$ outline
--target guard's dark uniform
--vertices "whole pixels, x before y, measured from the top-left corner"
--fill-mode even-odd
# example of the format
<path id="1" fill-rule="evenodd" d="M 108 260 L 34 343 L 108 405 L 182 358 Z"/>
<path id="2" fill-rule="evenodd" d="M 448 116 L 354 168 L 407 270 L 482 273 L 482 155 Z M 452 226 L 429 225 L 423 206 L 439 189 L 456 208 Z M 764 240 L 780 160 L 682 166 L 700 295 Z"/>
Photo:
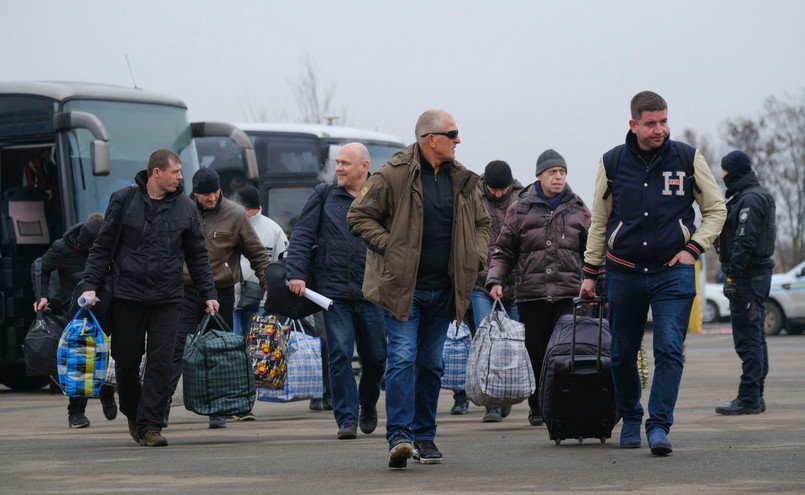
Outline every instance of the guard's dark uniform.
<path id="1" fill-rule="evenodd" d="M 772 258 L 776 234 L 775 217 L 775 201 L 766 188 L 760 185 L 754 172 L 747 168 L 743 174 L 729 173 L 725 178 L 728 188 L 726 195 L 728 215 L 718 242 L 722 270 L 735 285 L 734 294 L 730 296 L 730 307 L 735 349 L 742 361 L 742 373 L 737 399 L 755 412 L 762 412 L 764 383 L 769 367 L 764 325 L 766 300 L 769 294 L 772 269 L 774 265 Z M 725 415 L 731 412 L 718 411 Z"/>

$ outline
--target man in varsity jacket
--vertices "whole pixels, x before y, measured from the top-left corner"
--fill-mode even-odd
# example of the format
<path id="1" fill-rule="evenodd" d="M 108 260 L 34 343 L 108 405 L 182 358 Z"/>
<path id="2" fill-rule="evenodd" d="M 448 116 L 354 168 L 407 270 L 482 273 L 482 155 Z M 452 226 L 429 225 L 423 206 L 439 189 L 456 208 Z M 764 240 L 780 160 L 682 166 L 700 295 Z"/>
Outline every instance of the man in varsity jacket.
<path id="1" fill-rule="evenodd" d="M 584 260 L 584 279 L 580 291 L 581 298 L 595 296 L 595 281 L 606 259 L 606 289 L 612 333 L 611 359 L 617 407 L 624 421 L 619 442 L 622 448 L 637 448 L 643 445 L 640 432 L 643 415 L 637 360 L 649 308 L 653 313 L 655 370 L 648 407 L 649 414 L 645 427 L 649 446 L 653 455 L 667 455 L 673 450 L 667 436 L 673 421 L 673 414 L 683 367 L 683 346 L 696 289 L 694 263 L 718 235 L 726 219 L 726 207 L 718 186 L 702 154 L 688 145 L 670 140 L 666 101 L 655 93 L 646 90 L 632 98 L 630 127 L 625 144 L 605 154 L 600 161 L 596 182 L 591 224 Z M 699 228 L 695 224 L 694 200 L 703 216 Z M 605 165 L 613 160 L 618 164 L 608 175 Z"/>

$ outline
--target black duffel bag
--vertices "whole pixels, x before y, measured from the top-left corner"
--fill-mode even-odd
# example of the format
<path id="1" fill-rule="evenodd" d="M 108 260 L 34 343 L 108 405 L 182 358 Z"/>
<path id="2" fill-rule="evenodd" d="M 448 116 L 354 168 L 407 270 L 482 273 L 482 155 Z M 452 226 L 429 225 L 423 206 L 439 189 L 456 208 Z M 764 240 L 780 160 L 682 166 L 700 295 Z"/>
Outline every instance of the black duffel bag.
<path id="1" fill-rule="evenodd" d="M 26 376 L 48 376 L 57 374 L 57 355 L 58 343 L 66 324 L 62 319 L 56 316 L 49 310 L 37 312 L 36 318 L 31 325 L 24 339 L 22 349 L 26 367 Z M 35 287 L 36 303 L 41 300 L 41 274 L 42 258 L 37 258 L 34 263 Z"/>
<path id="2" fill-rule="evenodd" d="M 290 291 L 286 283 L 286 260 L 284 259 L 269 264 L 264 271 L 267 289 L 266 294 L 266 299 L 264 306 L 266 313 L 273 314 L 277 314 L 295 319 L 300 319 L 322 310 L 322 308 L 313 302 Z"/>

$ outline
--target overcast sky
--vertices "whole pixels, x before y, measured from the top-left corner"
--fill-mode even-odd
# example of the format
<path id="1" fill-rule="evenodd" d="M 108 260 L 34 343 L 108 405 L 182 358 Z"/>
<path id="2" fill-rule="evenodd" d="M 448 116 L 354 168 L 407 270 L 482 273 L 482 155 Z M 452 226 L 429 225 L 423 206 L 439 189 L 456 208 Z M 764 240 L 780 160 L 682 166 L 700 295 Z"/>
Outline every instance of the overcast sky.
<path id="1" fill-rule="evenodd" d="M 536 156 L 551 147 L 567 158 L 570 186 L 591 203 L 595 170 L 601 153 L 622 141 L 628 128 L 630 97 L 644 89 L 656 91 L 667 99 L 672 138 L 687 128 L 718 138 L 720 125 L 726 118 L 757 116 L 766 97 L 799 94 L 805 83 L 805 1 L 586 1 L 544 2 L 532 0 L 483 2 L 479 1 L 239 1 L 235 0 L 39 1 L 0 0 L 0 80 L 68 80 L 133 85 L 125 59 L 127 53 L 138 87 L 178 97 L 188 104 L 191 120 L 245 121 L 260 115 L 292 121 L 300 119 L 293 91 L 308 53 L 324 86 L 335 84 L 334 109 L 349 125 L 392 133 L 411 143 L 416 119 L 427 108 L 443 108 L 455 116 L 462 140 L 456 155 L 463 164 L 480 174 L 488 161 L 501 158 L 511 164 L 516 178 L 525 184 L 533 182 Z"/>

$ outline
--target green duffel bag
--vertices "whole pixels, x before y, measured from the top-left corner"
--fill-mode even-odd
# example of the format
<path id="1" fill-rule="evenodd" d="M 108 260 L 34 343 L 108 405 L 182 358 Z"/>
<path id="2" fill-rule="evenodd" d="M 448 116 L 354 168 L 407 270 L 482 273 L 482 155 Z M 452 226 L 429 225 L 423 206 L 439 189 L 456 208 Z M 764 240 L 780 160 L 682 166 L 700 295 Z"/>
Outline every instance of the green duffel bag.
<path id="1" fill-rule="evenodd" d="M 201 415 L 227 416 L 252 411 L 255 399 L 255 383 L 245 340 L 231 330 L 216 311 L 214 317 L 223 330 L 207 328 L 211 317 L 206 313 L 195 333 L 188 335 L 183 358 L 183 383 L 184 405 L 186 409 Z"/>

